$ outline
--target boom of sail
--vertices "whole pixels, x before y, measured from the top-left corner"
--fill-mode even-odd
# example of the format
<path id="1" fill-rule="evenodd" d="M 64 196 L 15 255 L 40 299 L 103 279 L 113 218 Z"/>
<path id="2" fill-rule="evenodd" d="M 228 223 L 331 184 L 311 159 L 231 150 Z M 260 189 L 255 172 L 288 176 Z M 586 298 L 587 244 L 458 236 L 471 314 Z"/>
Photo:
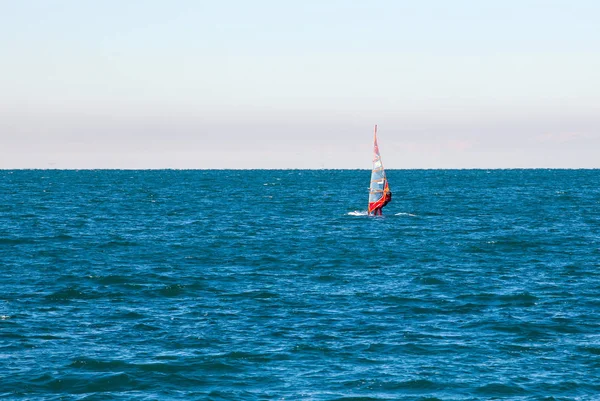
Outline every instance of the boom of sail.
<path id="1" fill-rule="evenodd" d="M 368 212 L 370 214 L 375 210 L 382 207 L 384 203 L 384 196 L 386 192 L 389 192 L 389 186 L 380 154 L 377 142 L 377 125 L 375 125 L 374 132 L 374 142 L 373 163 L 370 186 Z"/>

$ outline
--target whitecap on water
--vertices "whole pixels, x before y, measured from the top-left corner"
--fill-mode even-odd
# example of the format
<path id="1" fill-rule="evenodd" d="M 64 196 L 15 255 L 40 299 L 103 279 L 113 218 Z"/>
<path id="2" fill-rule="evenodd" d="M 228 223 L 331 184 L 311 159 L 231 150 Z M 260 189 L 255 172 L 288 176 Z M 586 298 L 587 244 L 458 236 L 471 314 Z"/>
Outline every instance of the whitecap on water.
<path id="1" fill-rule="evenodd" d="M 417 217 L 417 215 L 409 213 L 403 212 L 398 213 L 394 214 L 397 216 L 404 216 Z"/>
<path id="2" fill-rule="evenodd" d="M 354 216 L 364 216 L 368 215 L 368 212 L 366 211 L 355 211 L 347 213 L 347 215 Z"/>

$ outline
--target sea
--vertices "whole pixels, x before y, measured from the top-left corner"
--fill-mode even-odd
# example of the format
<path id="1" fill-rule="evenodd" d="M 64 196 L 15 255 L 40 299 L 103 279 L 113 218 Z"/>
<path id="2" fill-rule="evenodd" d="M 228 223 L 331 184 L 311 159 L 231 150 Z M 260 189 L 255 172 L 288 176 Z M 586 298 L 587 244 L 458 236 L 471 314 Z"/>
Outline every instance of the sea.
<path id="1" fill-rule="evenodd" d="M 0 170 L 0 398 L 10 400 L 591 400 L 600 400 L 600 170 L 505 170 L 389 170 L 387 174 L 394 197 L 380 218 L 366 215 L 370 170 Z"/>

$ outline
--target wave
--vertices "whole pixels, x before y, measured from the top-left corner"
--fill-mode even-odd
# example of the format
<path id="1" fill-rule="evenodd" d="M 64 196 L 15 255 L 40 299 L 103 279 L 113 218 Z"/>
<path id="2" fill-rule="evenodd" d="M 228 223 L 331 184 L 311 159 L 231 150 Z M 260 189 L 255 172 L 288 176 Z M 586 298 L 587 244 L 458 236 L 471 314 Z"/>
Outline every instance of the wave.
<path id="1" fill-rule="evenodd" d="M 489 383 L 476 389 L 476 392 L 484 395 L 491 396 L 501 396 L 516 395 L 524 393 L 525 391 L 522 387 L 513 384 L 495 383 Z"/>
<path id="2" fill-rule="evenodd" d="M 0 238 L 0 245 L 13 245 L 26 244 L 30 244 L 35 242 L 35 240 L 31 238 L 7 238 L 4 237 Z"/>
<path id="3" fill-rule="evenodd" d="M 368 212 L 367 211 L 363 211 L 355 210 L 357 211 L 348 212 L 347 215 L 352 216 L 368 216 Z M 396 216 L 401 216 L 418 217 L 417 215 L 410 213 L 405 212 L 402 212 L 394 214 Z"/>
<path id="4" fill-rule="evenodd" d="M 368 212 L 366 211 L 355 211 L 347 213 L 347 215 L 352 216 L 367 216 L 368 214 Z"/>

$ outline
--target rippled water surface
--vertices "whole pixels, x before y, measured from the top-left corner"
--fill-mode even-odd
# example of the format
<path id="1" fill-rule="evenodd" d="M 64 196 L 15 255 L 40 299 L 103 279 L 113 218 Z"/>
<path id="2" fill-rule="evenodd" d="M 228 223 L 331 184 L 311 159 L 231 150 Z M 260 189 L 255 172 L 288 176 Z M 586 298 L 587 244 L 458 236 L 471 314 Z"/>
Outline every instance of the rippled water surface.
<path id="1" fill-rule="evenodd" d="M 600 400 L 600 170 L 388 171 L 394 198 L 381 217 L 364 216 L 370 171 L 0 171 L 0 399 L 106 400 L 158 400 L 181 399 L 234 400 L 490 400 Z"/>

